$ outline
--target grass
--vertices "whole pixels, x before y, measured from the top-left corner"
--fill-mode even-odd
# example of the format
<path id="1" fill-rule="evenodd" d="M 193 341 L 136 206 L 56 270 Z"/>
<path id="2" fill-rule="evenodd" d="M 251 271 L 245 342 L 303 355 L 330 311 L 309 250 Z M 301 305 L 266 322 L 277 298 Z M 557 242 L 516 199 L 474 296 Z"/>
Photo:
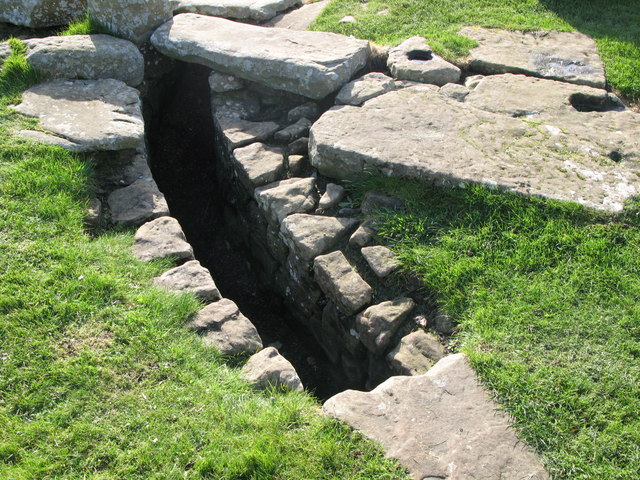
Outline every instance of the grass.
<path id="1" fill-rule="evenodd" d="M 418 182 L 402 179 L 373 177 L 356 186 L 361 191 L 380 189 L 405 200 L 408 213 L 381 212 L 381 234 L 397 251 L 407 268 L 419 275 L 441 308 L 460 323 L 453 343 L 466 352 L 485 383 L 514 418 L 522 436 L 541 453 L 550 473 L 557 479 L 624 480 L 640 477 L 640 255 L 640 210 L 632 204 L 625 214 L 615 217 L 590 211 L 576 204 L 565 204 L 491 190 L 478 186 L 447 190 L 432 188 Z"/>
<path id="2" fill-rule="evenodd" d="M 393 479 L 408 478 L 396 464 L 381 457 L 379 450 L 342 425 L 321 416 L 316 401 L 306 393 L 252 390 L 217 352 L 204 346 L 197 336 L 182 327 L 189 316 L 201 307 L 193 297 L 157 291 L 151 280 L 170 266 L 165 262 L 142 264 L 131 257 L 132 230 L 86 232 L 83 216 L 95 182 L 94 167 L 88 159 L 11 136 L 9 132 L 35 124 L 6 108 L 18 100 L 21 91 L 39 78 L 25 64 L 21 44 L 13 40 L 14 52 L 0 71 L 0 319 L 0 478 L 13 480 L 50 479 L 302 479 Z"/>
<path id="3" fill-rule="evenodd" d="M 464 25 L 473 25 L 514 30 L 552 30 L 568 31 L 577 30 L 593 37 L 605 65 L 607 79 L 613 89 L 628 99 L 636 102 L 640 101 L 640 3 L 636 0 L 594 0 L 590 2 L 579 0 L 368 0 L 333 0 L 311 27 L 317 30 L 331 31 L 370 40 L 380 44 L 396 44 L 409 37 L 416 35 L 424 36 L 434 50 L 451 61 L 466 55 L 476 43 L 455 33 Z M 346 15 L 353 15 L 359 23 L 338 23 Z"/>

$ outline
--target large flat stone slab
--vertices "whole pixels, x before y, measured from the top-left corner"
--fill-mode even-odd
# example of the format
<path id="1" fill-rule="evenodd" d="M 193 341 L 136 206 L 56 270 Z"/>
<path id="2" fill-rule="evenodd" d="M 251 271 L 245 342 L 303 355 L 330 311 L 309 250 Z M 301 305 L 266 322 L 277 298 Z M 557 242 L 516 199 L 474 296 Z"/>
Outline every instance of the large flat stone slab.
<path id="1" fill-rule="evenodd" d="M 478 46 L 470 51 L 470 68 L 479 73 L 493 74 L 510 73 L 519 73 L 601 88 L 605 88 L 606 83 L 604 66 L 597 52 L 596 44 L 592 38 L 579 32 L 542 31 L 525 33 L 475 27 L 464 27 L 459 33 L 478 42 Z"/>
<path id="2" fill-rule="evenodd" d="M 27 50 L 26 57 L 28 63 L 37 70 L 46 74 L 48 78 L 81 79 L 89 80 L 110 78 L 123 81 L 131 86 L 137 86 L 142 82 L 144 75 L 144 58 L 136 46 L 132 42 L 107 35 L 83 35 L 55 36 L 38 39 L 25 40 Z"/>
<path id="3" fill-rule="evenodd" d="M 273 18 L 280 12 L 302 4 L 301 0 L 174 0 L 174 13 L 194 13 L 223 18 L 241 20 L 265 21 Z"/>
<path id="4" fill-rule="evenodd" d="M 475 374 L 464 355 L 456 354 L 442 359 L 424 375 L 411 377 L 392 377 L 368 393 L 349 390 L 330 398 L 323 407 L 325 413 L 343 421 L 368 437 L 380 442 L 389 456 L 397 459 L 406 466 L 414 479 L 485 480 L 541 480 L 549 478 L 540 461 L 517 437 L 507 418 L 478 383 Z"/>
<path id="5" fill-rule="evenodd" d="M 82 16 L 86 8 L 87 0 L 0 0 L 0 22 L 4 22 L 34 28 L 39 28 L 53 26 L 65 25 L 73 20 Z"/>
<path id="6" fill-rule="evenodd" d="M 640 115 L 625 109 L 614 96 L 600 89 L 519 75 L 506 74 L 486 77 L 461 101 L 440 93 L 435 86 L 417 86 L 391 92 L 370 100 L 360 107 L 344 106 L 332 108 L 315 123 L 310 132 L 310 155 L 312 163 L 325 175 L 341 179 L 359 177 L 367 168 L 402 177 L 413 177 L 444 185 L 478 183 L 527 194 L 577 202 L 596 209 L 620 211 L 627 198 L 640 194 L 640 178 L 637 174 L 640 161 Z"/>
<path id="7" fill-rule="evenodd" d="M 141 104 L 139 91 L 118 80 L 108 79 L 101 80 L 78 80 L 70 81 L 58 80 L 34 86 L 23 93 L 22 103 L 15 107 L 16 111 L 26 115 L 38 118 L 43 129 L 76 145 L 75 151 L 107 151 L 144 148 L 144 124 L 141 111 Z"/>
<path id="8" fill-rule="evenodd" d="M 293 31 L 285 29 L 269 28 L 243 24 L 224 19 L 193 14 L 180 14 L 159 28 L 152 36 L 151 42 L 163 54 L 180 60 L 202 64 L 221 72 L 230 74 L 274 88 L 316 99 L 323 98 L 349 81 L 353 74 L 365 65 L 369 54 L 368 42 L 330 33 Z"/>

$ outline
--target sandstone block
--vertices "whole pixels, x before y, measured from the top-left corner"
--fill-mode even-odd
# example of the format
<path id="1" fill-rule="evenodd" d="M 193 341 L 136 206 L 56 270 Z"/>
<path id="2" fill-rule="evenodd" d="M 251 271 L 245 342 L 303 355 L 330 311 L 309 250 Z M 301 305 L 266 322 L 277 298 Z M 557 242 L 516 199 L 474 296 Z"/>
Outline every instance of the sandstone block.
<path id="1" fill-rule="evenodd" d="M 177 220 L 171 217 L 160 217 L 141 226 L 137 231 L 134 238 L 133 251 L 134 255 L 140 260 L 144 262 L 149 262 L 157 259 L 168 258 L 172 258 L 178 261 L 190 260 L 193 259 L 193 250 L 190 244 L 188 243 L 180 225 Z"/>
<path id="2" fill-rule="evenodd" d="M 257 202 L 268 218 L 274 224 L 280 224 L 284 218 L 293 213 L 302 213 L 310 211 L 314 208 L 316 203 L 315 196 L 315 178 L 293 178 L 275 182 L 256 189 L 254 195 Z"/>
<path id="3" fill-rule="evenodd" d="M 289 247 L 303 262 L 307 262 L 335 247 L 357 224 L 357 220 L 355 219 L 303 214 L 292 214 L 283 220 L 280 229 L 280 235 Z"/>
<path id="4" fill-rule="evenodd" d="M 392 351 L 388 353 L 386 358 L 396 374 L 403 375 L 420 375 L 425 373 L 438 361 L 445 356 L 445 350 L 439 339 L 433 334 L 418 330 L 403 337 L 399 343 Z"/>
<path id="5" fill-rule="evenodd" d="M 240 180 L 247 190 L 252 191 L 256 187 L 275 182 L 283 178 L 285 173 L 284 158 L 282 149 L 275 147 L 270 147 L 260 143 L 254 143 L 245 147 L 234 149 L 232 156 Z"/>
<path id="6" fill-rule="evenodd" d="M 412 37 L 390 50 L 387 65 L 390 70 L 393 77 L 402 80 L 416 81 L 440 86 L 450 83 L 455 83 L 460 80 L 461 72 L 459 68 L 443 59 L 431 51 L 424 38 L 420 37 Z"/>
<path id="7" fill-rule="evenodd" d="M 109 196 L 107 200 L 111 211 L 111 222 L 128 226 L 138 226 L 150 220 L 160 217 L 169 215 L 169 209 L 164 196 L 159 190 L 154 180 L 138 180 L 126 187 L 113 191 Z"/>
<path id="8" fill-rule="evenodd" d="M 256 387 L 262 389 L 273 387 L 290 390 L 302 391 L 303 387 L 302 383 L 295 369 L 289 361 L 285 358 L 273 347 L 268 347 L 250 357 L 242 369 L 242 375 L 247 381 Z"/>
<path id="9" fill-rule="evenodd" d="M 358 106 L 370 99 L 383 94 L 394 89 L 395 85 L 393 79 L 379 72 L 371 72 L 359 78 L 344 85 L 336 97 L 336 104 L 345 104 Z"/>
<path id="10" fill-rule="evenodd" d="M 191 260 L 162 274 L 154 279 L 154 284 L 169 290 L 179 292 L 189 292 L 194 294 L 201 300 L 207 303 L 216 301 L 221 299 L 220 293 L 215 284 L 208 269 L 204 267 L 196 260 Z"/>
<path id="11" fill-rule="evenodd" d="M 0 0 L 0 22 L 4 22 L 31 28 L 39 28 L 64 25 L 82 16 L 86 8 L 87 0 Z"/>
<path id="12" fill-rule="evenodd" d="M 369 247 L 362 247 L 361 252 L 367 263 L 377 276 L 383 278 L 399 268 L 401 264 L 395 254 L 389 249 L 383 246 L 371 246 Z"/>
<path id="13" fill-rule="evenodd" d="M 397 329 L 401 326 L 415 306 L 413 300 L 409 298 L 401 298 L 390 301 L 386 301 L 368 308 L 356 317 L 356 329 L 362 342 L 369 350 L 375 354 L 380 354 L 385 351 Z"/>
<path id="14" fill-rule="evenodd" d="M 266 21 L 274 17 L 280 12 L 302 4 L 302 0 L 175 0 L 174 13 L 194 13 L 216 17 L 240 20 Z"/>

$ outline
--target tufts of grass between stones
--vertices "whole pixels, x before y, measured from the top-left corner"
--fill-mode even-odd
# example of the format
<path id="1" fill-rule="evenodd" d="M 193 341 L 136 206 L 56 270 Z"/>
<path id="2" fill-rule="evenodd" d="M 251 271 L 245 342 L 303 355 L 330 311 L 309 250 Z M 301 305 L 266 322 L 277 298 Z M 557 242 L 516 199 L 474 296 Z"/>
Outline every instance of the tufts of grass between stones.
<path id="1" fill-rule="evenodd" d="M 435 51 L 450 60 L 463 58 L 476 43 L 455 33 L 463 26 L 470 25 L 526 31 L 541 30 L 579 31 L 593 37 L 605 65 L 607 78 L 613 89 L 628 99 L 636 102 L 640 101 L 640 3 L 636 0 L 595 0 L 588 2 L 579 0 L 337 0 L 333 0 L 311 27 L 317 30 L 331 31 L 370 40 L 380 44 L 396 44 L 409 37 L 416 35 L 424 36 Z M 338 23 L 346 15 L 353 15 L 358 23 Z"/>
<path id="2" fill-rule="evenodd" d="M 514 417 L 521 436 L 541 453 L 548 469 L 555 479 L 623 480 L 640 477 L 640 210 L 637 205 L 629 205 L 626 213 L 616 216 L 590 211 L 578 205 L 531 198 L 476 186 L 459 189 L 440 189 L 404 179 L 372 177 L 354 186 L 361 193 L 370 189 L 382 190 L 406 200 L 406 213 L 380 212 L 381 234 L 399 254 L 406 268 L 420 276 L 440 307 L 460 323 L 452 345 L 467 353 L 486 386 L 493 390 L 505 409 Z"/>
<path id="3" fill-rule="evenodd" d="M 61 149 L 40 145 L 10 136 L 11 131 L 35 124 L 6 108 L 38 76 L 26 66 L 19 42 L 13 42 L 15 50 L 0 72 L 0 319 L 0 478 L 16 480 L 37 479 L 345 479 L 407 479 L 403 469 L 381 456 L 380 450 L 343 426 L 321 416 L 316 401 L 308 394 L 275 391 L 256 392 L 240 379 L 237 367 L 243 359 L 226 359 L 204 345 L 182 325 L 200 306 L 192 296 L 165 293 L 152 288 L 152 278 L 170 266 L 166 263 L 142 264 L 129 254 L 134 232 L 126 230 L 87 232 L 83 220 L 94 177 L 91 162 Z"/>

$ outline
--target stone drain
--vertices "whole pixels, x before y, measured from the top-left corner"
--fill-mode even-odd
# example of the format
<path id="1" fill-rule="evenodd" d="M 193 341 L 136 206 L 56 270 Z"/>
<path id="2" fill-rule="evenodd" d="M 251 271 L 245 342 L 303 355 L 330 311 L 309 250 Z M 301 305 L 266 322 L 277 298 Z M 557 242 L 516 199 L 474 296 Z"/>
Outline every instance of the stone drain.
<path id="1" fill-rule="evenodd" d="M 135 9 L 158 8 L 152 15 L 124 14 L 119 1 L 88 0 L 92 15 L 137 43 L 145 53 L 146 126 L 151 158 L 148 153 L 139 91 L 141 55 L 112 55 L 124 45 L 110 36 L 53 38 L 28 42 L 28 60 L 59 80 L 32 87 L 16 110 L 39 118 L 44 131 L 18 132 L 23 136 L 93 155 L 100 166 L 102 203 L 93 201 L 90 221 L 139 226 L 132 251 L 142 261 L 171 257 L 177 265 L 154 280 L 160 288 L 194 292 L 206 305 L 187 325 L 226 355 L 256 352 L 243 369 L 246 378 L 260 388 L 274 383 L 297 390 L 310 383 L 322 399 L 345 387 L 375 389 L 369 393 L 347 390 L 328 399 L 323 410 L 382 443 L 388 454 L 403 461 L 414 478 L 548 478 L 538 459 L 517 441 L 506 416 L 499 414 L 463 355 L 447 355 L 427 325 L 440 334 L 451 333 L 452 325 L 422 294 L 419 283 L 397 271 L 398 263 L 389 250 L 375 243 L 375 225 L 368 216 L 376 207 L 403 208 L 399 201 L 371 191 L 357 209 L 340 182 L 369 169 L 446 184 L 483 183 L 520 192 L 582 202 L 597 209 L 616 210 L 639 190 L 633 170 L 640 149 L 635 136 L 640 120 L 604 89 L 604 73 L 590 38 L 576 34 L 518 34 L 466 28 L 465 34 L 481 42 L 466 65 L 453 65 L 433 54 L 423 38 L 413 37 L 389 52 L 388 68 L 394 78 L 364 68 L 371 63 L 368 43 L 331 34 L 268 29 L 195 14 L 172 15 L 167 1 L 155 0 Z M 245 17 L 256 22 L 296 3 L 275 2 Z M 315 383 L 314 377 L 330 377 L 334 388 Z M 195 11 L 188 0 L 179 1 L 180 11 Z M 506 38 L 518 47 L 499 51 Z M 468 76 L 467 66 L 488 76 Z M 159 55 L 144 41 L 154 29 L 151 40 Z M 305 382 L 279 351 L 294 362 Z M 140 18 L 153 19 L 154 25 L 140 25 Z M 578 52 L 566 52 L 567 45 L 577 46 Z M 276 338 L 294 337 L 292 344 Z M 267 321 L 257 321 L 267 311 Z"/>

